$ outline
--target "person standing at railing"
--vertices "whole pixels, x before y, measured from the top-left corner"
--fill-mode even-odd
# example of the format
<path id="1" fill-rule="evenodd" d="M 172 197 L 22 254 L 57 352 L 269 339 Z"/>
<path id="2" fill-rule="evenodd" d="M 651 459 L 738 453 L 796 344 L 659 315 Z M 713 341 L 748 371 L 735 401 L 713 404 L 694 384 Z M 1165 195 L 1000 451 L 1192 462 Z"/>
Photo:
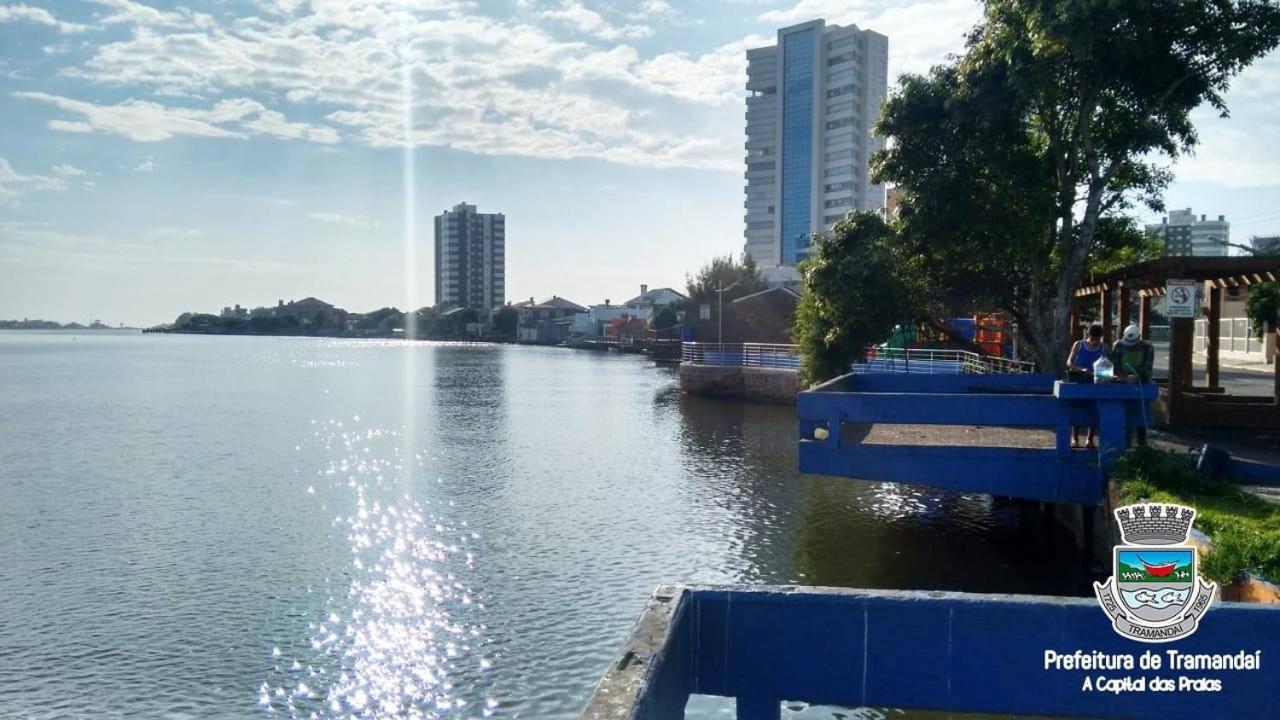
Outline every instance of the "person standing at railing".
<path id="1" fill-rule="evenodd" d="M 1146 383 L 1151 382 L 1154 360 L 1154 348 L 1151 343 L 1142 338 L 1138 326 L 1131 324 L 1125 328 L 1121 339 L 1115 343 L 1109 360 L 1114 364 L 1116 378 L 1131 383 Z M 1136 428 L 1137 444 L 1146 444 L 1146 427 Z"/>
<path id="2" fill-rule="evenodd" d="M 1092 382 L 1093 366 L 1101 358 L 1107 356 L 1107 350 L 1103 341 L 1103 327 L 1099 324 L 1093 324 L 1089 328 L 1085 339 L 1076 341 L 1071 348 L 1067 361 L 1068 380 L 1076 382 Z M 1087 448 L 1096 448 L 1095 435 L 1095 428 L 1091 426 L 1087 428 Z M 1079 448 L 1079 428 L 1072 427 L 1072 448 Z"/>

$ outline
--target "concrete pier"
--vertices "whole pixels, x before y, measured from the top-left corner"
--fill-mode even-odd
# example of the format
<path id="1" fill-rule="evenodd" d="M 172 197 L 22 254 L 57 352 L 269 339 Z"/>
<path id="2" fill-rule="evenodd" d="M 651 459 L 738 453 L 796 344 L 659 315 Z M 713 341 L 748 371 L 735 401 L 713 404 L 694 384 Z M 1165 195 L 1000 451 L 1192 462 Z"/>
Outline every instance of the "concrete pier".
<path id="1" fill-rule="evenodd" d="M 774 403 L 793 404 L 799 389 L 798 373 L 794 370 L 743 366 L 719 366 L 682 363 L 678 372 L 682 391 L 691 395 L 739 399 Z"/>

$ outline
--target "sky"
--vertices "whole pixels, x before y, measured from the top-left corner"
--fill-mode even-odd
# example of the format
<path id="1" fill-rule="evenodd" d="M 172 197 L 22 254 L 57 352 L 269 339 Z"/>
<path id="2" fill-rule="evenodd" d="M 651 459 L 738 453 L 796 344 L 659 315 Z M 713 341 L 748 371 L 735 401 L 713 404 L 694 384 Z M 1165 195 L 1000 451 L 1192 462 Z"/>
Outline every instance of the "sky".
<path id="1" fill-rule="evenodd" d="M 712 257 L 742 251 L 745 49 L 772 43 L 776 28 L 816 18 L 875 30 L 889 37 L 890 77 L 923 70 L 962 49 L 963 34 L 981 15 L 973 0 L 223 0 L 187 5 L 129 0 L 50 2 L 0 0 L 0 317 L 142 325 L 172 321 L 179 313 L 316 296 L 352 311 L 433 303 L 432 216 L 463 201 L 507 216 L 507 292 L 511 300 L 559 295 L 583 304 L 626 300 L 644 285 L 682 289 L 687 275 Z M 1228 97 L 1231 118 L 1197 110 L 1200 150 L 1173 167 L 1178 179 L 1165 196 L 1168 206 L 1229 218 L 1234 242 L 1280 230 L 1280 55 L 1272 54 L 1238 77 Z"/>

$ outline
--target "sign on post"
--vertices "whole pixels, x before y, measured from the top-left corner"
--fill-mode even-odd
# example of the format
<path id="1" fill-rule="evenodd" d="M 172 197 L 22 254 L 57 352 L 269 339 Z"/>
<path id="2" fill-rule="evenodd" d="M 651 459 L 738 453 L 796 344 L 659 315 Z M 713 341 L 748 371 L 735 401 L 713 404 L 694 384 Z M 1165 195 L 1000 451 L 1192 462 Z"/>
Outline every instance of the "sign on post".
<path id="1" fill-rule="evenodd" d="M 1197 288 L 1198 282 L 1194 280 L 1168 279 L 1166 283 L 1165 306 L 1165 315 L 1170 318 L 1194 318 L 1197 314 Z"/>

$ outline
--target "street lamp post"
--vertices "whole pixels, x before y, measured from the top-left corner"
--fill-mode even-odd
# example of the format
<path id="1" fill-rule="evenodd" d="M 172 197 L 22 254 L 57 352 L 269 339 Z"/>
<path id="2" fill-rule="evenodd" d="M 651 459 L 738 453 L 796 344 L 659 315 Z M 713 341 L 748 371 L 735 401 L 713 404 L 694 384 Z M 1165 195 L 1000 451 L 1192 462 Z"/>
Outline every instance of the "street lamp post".
<path id="1" fill-rule="evenodd" d="M 718 345 L 723 345 L 723 320 L 722 316 L 723 298 L 723 292 L 733 288 L 742 282 L 741 280 L 735 282 L 728 286 L 723 286 L 723 282 L 721 279 L 719 287 L 715 290 L 718 294 L 717 318 L 718 326 Z"/>

